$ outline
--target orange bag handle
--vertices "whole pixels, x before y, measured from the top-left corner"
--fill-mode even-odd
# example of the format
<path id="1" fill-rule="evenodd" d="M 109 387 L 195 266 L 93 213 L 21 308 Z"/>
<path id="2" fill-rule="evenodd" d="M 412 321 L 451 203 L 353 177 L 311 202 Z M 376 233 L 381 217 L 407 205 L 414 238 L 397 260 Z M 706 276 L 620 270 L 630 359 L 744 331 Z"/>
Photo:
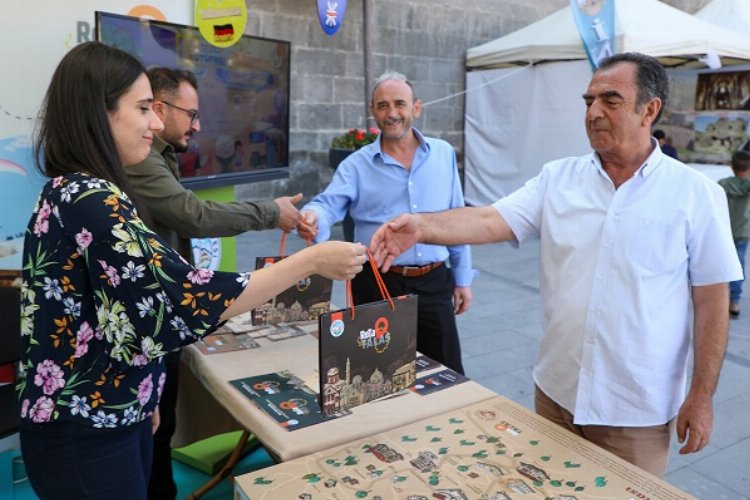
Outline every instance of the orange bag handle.
<path id="1" fill-rule="evenodd" d="M 285 256 L 286 245 L 287 237 L 287 232 L 283 231 L 282 232 L 282 236 L 279 249 L 279 255 L 282 260 Z"/>
<path id="2" fill-rule="evenodd" d="M 383 299 L 388 301 L 392 310 L 395 310 L 395 304 L 384 282 L 380 272 L 378 269 L 373 256 L 368 249 L 365 250 L 379 290 Z M 351 280 L 346 280 L 346 307 L 350 309 L 350 314 L 352 321 L 355 317 L 355 312 L 353 296 L 351 288 Z"/>
<path id="3" fill-rule="evenodd" d="M 282 231 L 282 236 L 279 249 L 279 255 L 282 260 L 285 256 L 287 238 L 287 234 L 289 234 L 285 231 Z M 312 241 L 310 238 L 306 238 L 305 240 L 308 247 L 313 245 Z"/>

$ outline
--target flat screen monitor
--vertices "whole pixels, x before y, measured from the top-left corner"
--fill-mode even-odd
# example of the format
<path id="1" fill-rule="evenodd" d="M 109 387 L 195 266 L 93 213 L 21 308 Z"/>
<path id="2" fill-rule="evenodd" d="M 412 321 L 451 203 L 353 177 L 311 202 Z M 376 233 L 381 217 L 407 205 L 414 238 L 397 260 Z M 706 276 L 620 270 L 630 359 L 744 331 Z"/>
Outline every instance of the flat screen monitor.
<path id="1" fill-rule="evenodd" d="M 246 35 L 229 48 L 215 47 L 204 40 L 197 27 L 144 19 L 96 11 L 96 37 L 102 42 L 126 51 L 137 57 L 147 68 L 161 66 L 190 70 L 197 76 L 200 104 L 200 130 L 189 142 L 188 151 L 178 155 L 180 180 L 187 188 L 198 189 L 288 177 L 289 154 L 290 64 L 291 47 L 289 42 Z"/>

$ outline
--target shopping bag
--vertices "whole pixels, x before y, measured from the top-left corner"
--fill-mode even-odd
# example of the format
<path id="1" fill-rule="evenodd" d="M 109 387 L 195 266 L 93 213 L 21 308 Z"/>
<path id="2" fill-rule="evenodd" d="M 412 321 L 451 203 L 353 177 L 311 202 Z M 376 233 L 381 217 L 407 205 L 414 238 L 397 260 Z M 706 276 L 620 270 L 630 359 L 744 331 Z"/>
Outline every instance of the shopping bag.
<path id="1" fill-rule="evenodd" d="M 276 324 L 302 321 L 315 320 L 322 313 L 330 311 L 330 304 L 332 289 L 332 280 L 318 275 L 313 275 L 298 282 L 252 311 L 252 325 Z M 285 257 L 286 232 L 284 233 L 281 241 L 279 255 L 268 257 L 256 257 L 256 270 L 272 265 Z"/>
<path id="2" fill-rule="evenodd" d="M 333 415 L 367 402 L 398 392 L 411 386 L 416 380 L 417 308 L 418 297 L 412 294 L 391 299 L 373 260 L 370 255 L 371 266 L 383 296 L 384 300 L 365 304 L 353 305 L 351 297 L 351 283 L 347 282 L 347 308 L 319 315 L 319 362 L 321 411 L 325 415 Z"/>

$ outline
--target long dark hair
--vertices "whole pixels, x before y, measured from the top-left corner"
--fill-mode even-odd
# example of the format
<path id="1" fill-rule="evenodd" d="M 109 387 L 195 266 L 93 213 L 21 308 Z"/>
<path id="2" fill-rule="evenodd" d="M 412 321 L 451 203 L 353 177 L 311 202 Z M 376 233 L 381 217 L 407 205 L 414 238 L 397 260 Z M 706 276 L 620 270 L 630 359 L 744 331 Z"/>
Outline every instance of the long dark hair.
<path id="1" fill-rule="evenodd" d="M 117 110 L 120 98 L 146 70 L 136 58 L 121 50 L 96 42 L 86 42 L 75 47 L 64 56 L 54 73 L 39 113 L 34 136 L 34 156 L 36 167 L 46 176 L 51 178 L 70 173 L 82 172 L 112 182 L 129 195 L 135 204 L 140 216 L 147 219 L 148 215 L 130 187 L 120 159 L 110 125 L 108 112 Z"/>

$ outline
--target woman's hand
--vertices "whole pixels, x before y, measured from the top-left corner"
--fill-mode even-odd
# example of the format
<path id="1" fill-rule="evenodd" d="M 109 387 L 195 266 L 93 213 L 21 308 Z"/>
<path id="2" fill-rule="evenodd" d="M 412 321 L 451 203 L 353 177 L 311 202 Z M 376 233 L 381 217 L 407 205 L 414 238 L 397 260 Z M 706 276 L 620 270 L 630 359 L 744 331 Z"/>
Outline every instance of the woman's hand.
<path id="1" fill-rule="evenodd" d="M 315 273 L 330 279 L 339 280 L 350 280 L 363 269 L 363 264 L 367 261 L 367 257 L 365 253 L 365 247 L 359 243 L 351 243 L 339 241 L 330 241 L 318 244 L 307 249 L 307 251 L 314 252 L 316 260 L 315 267 Z"/>

